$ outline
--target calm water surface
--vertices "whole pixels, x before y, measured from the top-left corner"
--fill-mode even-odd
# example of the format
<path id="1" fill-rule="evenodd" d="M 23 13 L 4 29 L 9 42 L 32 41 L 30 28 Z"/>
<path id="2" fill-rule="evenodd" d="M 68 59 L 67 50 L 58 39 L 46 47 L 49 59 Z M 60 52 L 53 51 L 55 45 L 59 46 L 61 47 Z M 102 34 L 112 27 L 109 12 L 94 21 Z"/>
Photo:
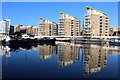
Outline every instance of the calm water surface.
<path id="1" fill-rule="evenodd" d="M 16 47 L 10 46 L 0 46 L 0 53 L 2 53 L 2 70 L 3 78 L 117 78 L 118 76 L 118 56 L 120 53 L 120 51 L 119 46 L 115 46 L 103 45 L 103 46 L 91 44 L 77 44 L 71 43 L 57 42 L 56 45 L 49 45 L 43 44 L 45 45 L 27 46 L 14 46 Z"/>

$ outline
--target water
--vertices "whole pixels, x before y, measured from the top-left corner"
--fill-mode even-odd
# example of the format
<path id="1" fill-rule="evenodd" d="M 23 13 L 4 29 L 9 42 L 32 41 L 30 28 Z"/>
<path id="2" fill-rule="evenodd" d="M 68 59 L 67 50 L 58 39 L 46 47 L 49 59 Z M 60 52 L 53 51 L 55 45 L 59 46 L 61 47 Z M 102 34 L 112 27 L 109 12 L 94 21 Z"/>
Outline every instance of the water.
<path id="1" fill-rule="evenodd" d="M 118 76 L 118 56 L 120 52 L 119 47 L 120 46 L 112 46 L 106 45 L 102 46 L 93 44 L 81 44 L 67 43 L 63 43 L 59 42 L 55 44 L 57 45 L 49 45 L 43 44 L 45 45 L 27 46 L 18 46 L 12 47 L 4 46 L 0 46 L 0 52 L 2 56 L 2 77 L 5 78 L 117 78 Z"/>

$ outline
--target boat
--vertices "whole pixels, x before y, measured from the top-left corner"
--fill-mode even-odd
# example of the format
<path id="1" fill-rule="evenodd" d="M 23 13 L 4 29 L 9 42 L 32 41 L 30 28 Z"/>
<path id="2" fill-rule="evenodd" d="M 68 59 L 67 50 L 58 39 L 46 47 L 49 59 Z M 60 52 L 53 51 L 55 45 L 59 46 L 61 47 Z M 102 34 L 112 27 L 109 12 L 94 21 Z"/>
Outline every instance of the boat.
<path id="1" fill-rule="evenodd" d="M 112 41 L 110 41 L 111 46 L 112 45 L 120 45 L 120 39 L 116 39 Z"/>
<path id="2" fill-rule="evenodd" d="M 46 37 L 39 39 L 36 38 L 32 39 L 28 38 L 30 37 L 24 38 L 26 37 L 22 38 L 11 38 L 8 43 L 11 44 L 16 45 L 25 44 L 23 45 L 30 44 L 39 44 L 50 43 L 54 43 L 55 44 L 56 39 L 55 38 L 51 39 Z"/>

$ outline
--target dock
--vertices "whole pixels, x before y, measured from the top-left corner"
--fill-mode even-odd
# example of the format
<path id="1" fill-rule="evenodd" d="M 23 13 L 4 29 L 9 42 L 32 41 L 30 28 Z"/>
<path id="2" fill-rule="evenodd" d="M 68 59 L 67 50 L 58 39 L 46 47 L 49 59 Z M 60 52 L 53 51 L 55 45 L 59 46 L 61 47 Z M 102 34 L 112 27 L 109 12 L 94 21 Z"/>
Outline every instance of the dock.
<path id="1" fill-rule="evenodd" d="M 11 38 L 9 39 L 7 38 L 1 41 L 0 40 L 0 44 L 6 44 L 4 43 L 9 44 L 38 44 L 49 43 L 47 42 L 51 43 L 55 43 L 55 41 L 68 42 L 73 42 L 79 44 L 79 43 L 90 44 L 102 44 L 106 43 L 112 45 L 120 45 L 120 41 L 119 38 L 120 40 L 119 36 L 108 36 L 110 37 L 104 36 L 93 36 L 89 37 L 88 35 L 88 37 L 78 36 L 49 36 L 35 37 L 30 37 L 26 36 L 28 37 L 16 38 Z"/>

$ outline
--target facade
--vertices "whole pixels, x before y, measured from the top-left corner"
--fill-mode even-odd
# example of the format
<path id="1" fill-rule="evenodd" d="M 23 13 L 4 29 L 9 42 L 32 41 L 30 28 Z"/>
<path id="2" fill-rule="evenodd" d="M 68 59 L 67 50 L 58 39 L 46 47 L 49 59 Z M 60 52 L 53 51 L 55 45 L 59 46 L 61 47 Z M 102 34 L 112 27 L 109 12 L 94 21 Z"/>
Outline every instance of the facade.
<path id="1" fill-rule="evenodd" d="M 109 36 L 115 36 L 120 35 L 120 32 L 119 34 L 120 30 L 120 27 L 109 27 Z"/>
<path id="2" fill-rule="evenodd" d="M 110 22 L 110 17 L 103 12 L 100 11 L 93 8 L 87 6 L 86 8 L 87 10 L 87 14 L 85 15 L 84 28 L 85 31 L 84 36 L 109 36 L 109 32 Z"/>
<path id="3" fill-rule="evenodd" d="M 10 19 L 6 19 L 4 20 L 0 20 L 0 34 L 4 34 L 9 35 L 10 27 Z"/>
<path id="4" fill-rule="evenodd" d="M 58 44 L 57 48 L 57 52 L 59 56 L 58 59 L 59 61 L 58 62 L 60 63 L 59 68 L 63 68 L 63 67 L 71 65 L 78 61 L 80 58 L 80 53 L 79 55 L 80 51 L 80 47 L 75 45 L 76 44 L 71 45 L 68 43 L 69 44 L 66 43 L 64 44 Z"/>
<path id="5" fill-rule="evenodd" d="M 80 36 L 80 20 L 77 18 L 68 14 L 61 12 L 60 11 L 61 17 L 59 20 L 58 31 L 58 35 L 61 36 Z"/>
<path id="6" fill-rule="evenodd" d="M 10 29 L 10 19 L 6 19 L 4 20 L 0 20 L 0 41 L 5 39 L 6 35 L 9 35 Z"/>
<path id="7" fill-rule="evenodd" d="M 56 55 L 56 46 L 48 45 L 41 45 L 43 46 L 38 45 L 39 54 L 40 56 L 40 60 L 44 60 L 49 59 Z"/>
<path id="8" fill-rule="evenodd" d="M 16 25 L 16 31 L 19 32 L 22 30 L 25 30 L 26 32 L 26 34 L 36 35 L 39 34 L 39 27 L 37 26 L 26 26 L 20 25 Z"/>
<path id="9" fill-rule="evenodd" d="M 41 22 L 39 24 L 40 32 L 42 35 L 43 36 L 57 36 L 58 34 L 58 27 L 57 23 L 54 22 L 43 18 L 39 18 L 41 19 Z"/>
<path id="10" fill-rule="evenodd" d="M 83 59 L 85 71 L 85 74 L 83 75 L 87 75 L 98 72 L 107 67 L 108 65 L 108 60 L 109 48 L 99 46 L 93 45 L 84 45 L 83 52 Z"/>
<path id="11" fill-rule="evenodd" d="M 21 29 L 22 25 L 16 25 L 16 31 L 18 31 L 23 30 Z"/>

